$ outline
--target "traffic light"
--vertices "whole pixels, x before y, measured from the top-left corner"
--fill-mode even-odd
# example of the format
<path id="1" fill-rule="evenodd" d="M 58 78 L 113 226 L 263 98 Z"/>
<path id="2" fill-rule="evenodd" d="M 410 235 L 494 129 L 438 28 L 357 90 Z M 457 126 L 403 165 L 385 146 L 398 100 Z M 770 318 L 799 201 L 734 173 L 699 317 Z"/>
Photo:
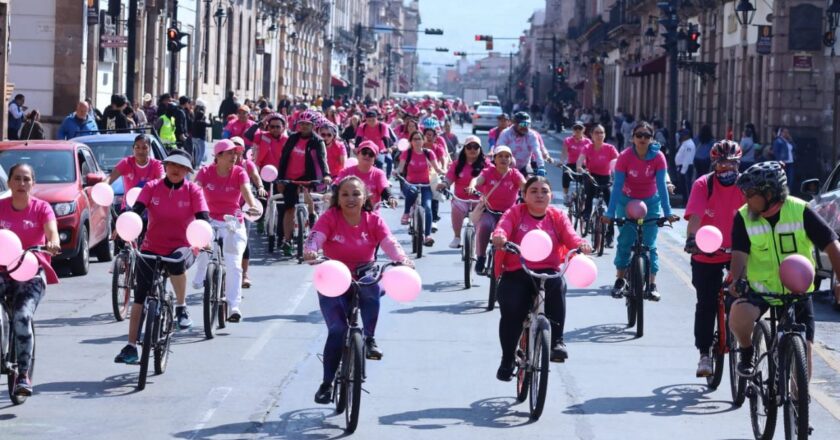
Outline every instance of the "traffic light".
<path id="1" fill-rule="evenodd" d="M 438 28 L 426 28 L 423 32 L 427 35 L 443 35 L 443 30 Z"/>
<path id="2" fill-rule="evenodd" d="M 557 80 L 562 83 L 563 82 L 565 82 L 566 76 L 565 66 L 558 66 L 554 68 L 554 72 Z"/>
<path id="3" fill-rule="evenodd" d="M 689 32 L 687 36 L 688 37 L 687 44 L 687 51 L 690 53 L 697 53 L 700 48 L 700 44 L 699 39 L 701 35 L 699 31 L 694 27 L 692 27 Z"/>
<path id="4" fill-rule="evenodd" d="M 167 29 L 167 51 L 178 52 L 183 48 L 188 45 L 180 40 L 183 38 L 189 35 L 188 34 L 180 31 L 179 29 L 173 26 Z"/>

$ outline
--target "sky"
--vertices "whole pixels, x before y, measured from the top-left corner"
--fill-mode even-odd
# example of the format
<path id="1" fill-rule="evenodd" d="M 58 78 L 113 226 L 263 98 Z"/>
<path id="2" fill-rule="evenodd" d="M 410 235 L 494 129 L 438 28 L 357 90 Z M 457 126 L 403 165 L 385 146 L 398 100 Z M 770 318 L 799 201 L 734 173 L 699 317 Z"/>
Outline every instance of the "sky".
<path id="1" fill-rule="evenodd" d="M 419 0 L 421 22 L 420 27 L 421 31 L 426 28 L 441 28 L 445 35 L 426 35 L 421 32 L 419 36 L 418 48 L 449 47 L 449 53 L 442 53 L 430 51 L 418 51 L 420 62 L 428 62 L 445 64 L 454 63 L 457 59 L 452 53 L 456 51 L 464 51 L 468 53 L 486 53 L 484 41 L 475 42 L 475 35 L 492 35 L 496 37 L 517 37 L 530 26 L 528 20 L 535 10 L 545 8 L 546 0 Z M 518 40 L 494 41 L 494 51 L 506 52 L 515 51 L 518 46 Z M 428 73 L 435 73 L 440 66 L 422 66 Z M 469 56 L 470 61 L 482 56 Z"/>

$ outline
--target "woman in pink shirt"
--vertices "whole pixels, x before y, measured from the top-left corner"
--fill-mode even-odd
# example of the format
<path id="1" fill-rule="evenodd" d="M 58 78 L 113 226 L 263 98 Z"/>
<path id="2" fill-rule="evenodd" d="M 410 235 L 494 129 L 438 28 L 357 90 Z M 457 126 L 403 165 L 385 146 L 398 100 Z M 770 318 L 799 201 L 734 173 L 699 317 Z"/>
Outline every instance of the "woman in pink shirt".
<path id="1" fill-rule="evenodd" d="M 244 138 L 248 147 L 253 143 L 244 135 L 246 131 L 256 124 L 249 116 L 250 114 L 250 108 L 246 105 L 241 105 L 238 110 L 235 119 L 231 120 L 225 127 L 223 131 L 222 137 L 228 139 L 234 136 L 239 136 Z"/>
<path id="2" fill-rule="evenodd" d="M 503 145 L 495 146 L 495 153 L 493 157 L 493 166 L 485 168 L 471 183 L 466 192 L 471 193 L 477 188 L 482 193 L 487 207 L 480 220 L 476 225 L 476 272 L 480 275 L 485 273 L 486 249 L 492 232 L 501 216 L 505 211 L 515 204 L 520 190 L 526 179 L 518 170 L 510 148 Z"/>
<path id="3" fill-rule="evenodd" d="M 605 187 L 603 194 L 605 203 L 608 205 L 610 201 L 610 196 L 611 172 L 610 165 L 611 161 L 618 158 L 619 154 L 616 148 L 612 145 L 604 142 L 605 138 L 605 129 L 601 124 L 595 124 L 591 130 L 592 141 L 591 145 L 581 153 L 576 162 L 576 167 L 578 172 L 582 171 L 584 165 L 599 186 Z M 595 195 L 592 183 L 585 179 L 586 195 L 584 214 L 584 218 L 588 218 L 591 212 L 593 200 Z M 610 226 L 607 236 L 607 240 L 610 246 L 612 245 L 613 230 Z"/>
<path id="4" fill-rule="evenodd" d="M 443 170 L 447 170 L 451 161 L 448 149 L 447 150 L 446 141 L 439 135 L 440 125 L 439 121 L 433 117 L 429 117 L 422 122 L 422 126 L 424 138 L 424 148 L 433 152 L 437 160 L 438 167 Z M 432 227 L 432 232 L 437 232 L 437 222 L 440 221 L 439 212 L 439 200 L 433 198 L 431 203 L 433 220 Z"/>
<path id="5" fill-rule="evenodd" d="M 319 218 L 305 244 L 304 259 L 310 261 L 316 259 L 318 250 L 323 250 L 324 257 L 344 263 L 357 279 L 365 276 L 356 271 L 375 261 L 376 248 L 380 247 L 391 260 L 413 266 L 381 217 L 373 213 L 364 183 L 358 177 L 350 176 L 339 182 L 328 210 Z M 315 396 L 316 403 L 325 404 L 331 402 L 333 380 L 340 361 L 347 324 L 346 318 L 349 305 L 349 291 L 342 296 L 333 298 L 322 295 L 318 295 L 320 307 L 328 329 L 323 358 L 323 380 Z M 360 288 L 359 303 L 366 342 L 366 357 L 377 361 L 383 356 L 374 339 L 380 304 L 381 290 L 378 285 Z"/>
<path id="6" fill-rule="evenodd" d="M 506 242 L 520 244 L 523 237 L 532 230 L 538 229 L 547 232 L 552 242 L 552 251 L 545 260 L 538 262 L 528 262 L 527 267 L 534 272 L 549 273 L 558 271 L 567 251 L 581 247 L 584 253 L 591 253 L 591 247 L 577 235 L 568 218 L 564 212 L 550 205 L 552 193 L 548 178 L 535 175 L 524 184 L 524 202 L 509 209 L 502 217 L 493 233 L 493 243 L 496 249 L 502 249 Z M 500 313 L 499 335 L 502 351 L 502 358 L 496 378 L 505 382 L 511 380 L 514 369 L 514 353 L 522 328 L 522 324 L 529 311 L 536 293 L 532 279 L 522 268 L 519 256 L 500 251 L 498 292 Z M 546 316 L 551 320 L 552 349 L 551 361 L 563 362 L 568 356 L 563 337 L 566 312 L 565 302 L 566 286 L 562 278 L 546 280 L 545 305 Z"/>
<path id="7" fill-rule="evenodd" d="M 490 165 L 485 157 L 481 148 L 480 138 L 473 135 L 466 138 L 457 160 L 451 163 L 444 180 L 437 186 L 439 191 L 454 184 L 455 191 L 454 195 L 462 200 L 452 200 L 451 205 L 451 217 L 454 237 L 449 247 L 457 250 L 461 245 L 461 230 L 464 219 L 477 203 L 464 202 L 463 200 L 470 200 L 478 203 L 479 198 L 471 194 L 468 190 L 473 179 L 479 176 L 482 171 Z"/>
<path id="8" fill-rule="evenodd" d="M 282 150 L 288 138 L 286 122 L 285 118 L 279 113 L 271 113 L 264 118 L 264 123 L 265 130 L 252 127 L 245 135 L 245 139 L 250 138 L 253 142 L 254 156 L 254 162 L 260 169 L 267 165 L 278 166 L 280 161 Z"/>
<path id="9" fill-rule="evenodd" d="M 584 136 L 584 127 L 583 123 L 578 121 L 573 124 L 573 135 L 564 139 L 563 148 L 567 159 L 566 164 L 570 169 L 575 169 L 579 158 L 589 147 L 592 143 L 589 138 Z M 568 192 L 572 178 L 571 175 L 564 171 L 562 181 L 564 196 L 567 206 L 570 206 L 571 200 L 568 196 Z"/>
<path id="10" fill-rule="evenodd" d="M 241 264 L 248 239 L 241 208 L 243 198 L 249 207 L 255 207 L 257 202 L 252 194 L 248 175 L 244 168 L 235 164 L 240 151 L 238 146 L 229 140 L 220 140 L 214 147 L 215 161 L 198 171 L 194 180 L 197 185 L 202 188 L 210 211 L 210 223 L 214 230 L 216 238 L 222 239 L 226 279 L 225 282 L 230 322 L 239 322 L 242 316 L 240 308 L 243 269 Z M 198 256 L 197 268 L 194 274 L 193 285 L 194 290 L 202 290 L 205 286 L 206 270 L 210 259 L 205 252 Z"/>
<path id="11" fill-rule="evenodd" d="M 232 137 L 231 141 L 238 147 L 235 151 L 237 152 L 236 165 L 240 166 L 245 170 L 249 177 L 251 183 L 256 189 L 256 193 L 258 197 L 258 202 L 263 205 L 263 213 L 265 210 L 265 199 L 268 195 L 256 165 L 252 160 L 246 158 L 244 152 L 245 147 L 243 138 L 237 137 Z M 242 288 L 250 288 L 252 283 L 248 275 L 250 256 L 250 245 L 248 241 L 245 248 L 242 259 Z M 249 230 L 250 222 L 246 219 L 246 234 Z"/>
<path id="12" fill-rule="evenodd" d="M 324 141 L 326 149 L 328 167 L 333 175 L 338 175 L 344 168 L 345 161 L 347 157 L 347 150 L 345 144 L 338 139 L 338 127 L 324 118 L 317 128 L 321 137 Z"/>
<path id="13" fill-rule="evenodd" d="M 11 191 L 11 196 L 0 200 L 0 229 L 9 230 L 18 236 L 24 249 L 42 245 L 48 254 L 55 255 L 61 250 L 55 215 L 50 204 L 31 195 L 37 177 L 29 164 L 16 164 L 9 169 L 8 185 Z M 16 396 L 32 396 L 32 385 L 28 373 L 34 347 L 32 336 L 32 324 L 34 313 L 45 293 L 46 283 L 53 284 L 58 282 L 55 272 L 51 269 L 49 256 L 38 252 L 34 254 L 38 259 L 44 276 L 37 276 L 28 281 L 16 281 L 5 271 L 18 265 L 16 261 L 0 272 L 0 299 L 4 299 L 6 294 L 15 295 L 11 317 L 17 342 L 18 374 L 13 392 Z"/>
<path id="14" fill-rule="evenodd" d="M 123 186 L 126 194 L 131 189 L 137 187 L 142 188 L 148 182 L 162 178 L 164 174 L 163 163 L 151 156 L 151 139 L 145 134 L 140 134 L 135 138 L 133 146 L 133 155 L 122 159 L 114 168 L 108 178 L 108 183 L 111 184 L 119 178 L 123 177 Z M 125 198 L 123 198 L 122 207 L 125 208 Z"/>
<path id="15" fill-rule="evenodd" d="M 343 169 L 339 174 L 336 180 L 338 182 L 349 176 L 356 176 L 364 182 L 366 188 L 369 192 L 369 198 L 374 208 L 374 211 L 378 211 L 378 206 L 382 200 L 386 201 L 391 208 L 397 207 L 397 201 L 390 192 L 390 185 L 384 171 L 374 166 L 376 154 L 376 146 L 369 141 L 365 141 L 360 144 L 355 153 L 358 160 L 358 164 L 354 166 Z"/>
<path id="16" fill-rule="evenodd" d="M 408 139 L 410 134 L 415 131 L 419 131 L 418 123 L 416 118 L 411 116 L 412 115 L 407 115 L 403 120 L 403 124 L 397 127 L 396 133 L 399 139 Z"/>
<path id="17" fill-rule="evenodd" d="M 430 172 L 435 171 L 440 174 L 444 174 L 438 163 L 434 152 L 423 148 L 424 137 L 420 132 L 414 132 L 409 137 L 411 148 L 401 155 L 401 161 L 397 168 L 396 173 L 402 176 L 407 183 L 401 186 L 405 197 L 405 209 L 400 224 L 407 225 L 409 221 L 409 212 L 418 197 L 422 197 L 421 201 L 425 214 L 424 246 L 431 246 L 435 243 L 431 236 L 432 230 L 432 192 L 429 186 L 417 187 L 411 184 L 430 185 Z"/>

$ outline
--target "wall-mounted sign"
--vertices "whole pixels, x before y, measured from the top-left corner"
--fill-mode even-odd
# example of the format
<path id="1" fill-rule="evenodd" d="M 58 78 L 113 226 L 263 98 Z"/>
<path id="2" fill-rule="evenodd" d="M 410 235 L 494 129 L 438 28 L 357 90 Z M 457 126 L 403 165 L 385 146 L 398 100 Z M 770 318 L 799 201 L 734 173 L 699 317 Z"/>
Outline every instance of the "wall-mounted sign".
<path id="1" fill-rule="evenodd" d="M 769 55 L 772 51 L 772 26 L 768 25 L 758 25 L 758 35 L 756 45 L 756 50 L 758 54 Z"/>
<path id="2" fill-rule="evenodd" d="M 813 56 L 809 54 L 794 54 L 793 57 L 793 69 L 796 71 L 811 71 L 813 68 Z"/>
<path id="3" fill-rule="evenodd" d="M 87 23 L 89 26 L 94 25 L 99 25 L 99 0 L 87 0 L 86 5 L 87 3 Z"/>
<path id="4" fill-rule="evenodd" d="M 256 54 L 260 55 L 265 54 L 265 39 L 263 38 L 256 38 L 255 48 L 256 52 Z"/>

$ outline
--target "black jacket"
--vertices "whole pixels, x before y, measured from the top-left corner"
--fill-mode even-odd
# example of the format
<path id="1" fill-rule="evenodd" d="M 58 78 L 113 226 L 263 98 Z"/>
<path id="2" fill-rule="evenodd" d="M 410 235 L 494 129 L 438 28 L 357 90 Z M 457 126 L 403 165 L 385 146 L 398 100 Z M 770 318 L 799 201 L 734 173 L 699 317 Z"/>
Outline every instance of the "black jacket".
<path id="1" fill-rule="evenodd" d="M 108 130 L 112 130 L 117 129 L 117 130 L 129 128 L 128 120 L 122 110 L 118 110 L 108 105 L 103 114 L 104 125 L 104 129 Z"/>
<path id="2" fill-rule="evenodd" d="M 305 169 L 305 174 L 301 180 L 314 180 L 330 174 L 326 159 L 326 148 L 322 138 L 313 133 L 306 146 Z M 296 179 L 298 176 L 287 176 L 286 171 L 291 153 L 297 143 L 301 138 L 300 133 L 294 133 L 289 138 L 284 146 L 278 166 L 278 175 L 280 179 Z M 316 172 L 315 163 L 312 156 L 313 150 L 315 154 L 318 162 L 318 166 L 323 172 L 323 176 L 318 176 Z"/>

